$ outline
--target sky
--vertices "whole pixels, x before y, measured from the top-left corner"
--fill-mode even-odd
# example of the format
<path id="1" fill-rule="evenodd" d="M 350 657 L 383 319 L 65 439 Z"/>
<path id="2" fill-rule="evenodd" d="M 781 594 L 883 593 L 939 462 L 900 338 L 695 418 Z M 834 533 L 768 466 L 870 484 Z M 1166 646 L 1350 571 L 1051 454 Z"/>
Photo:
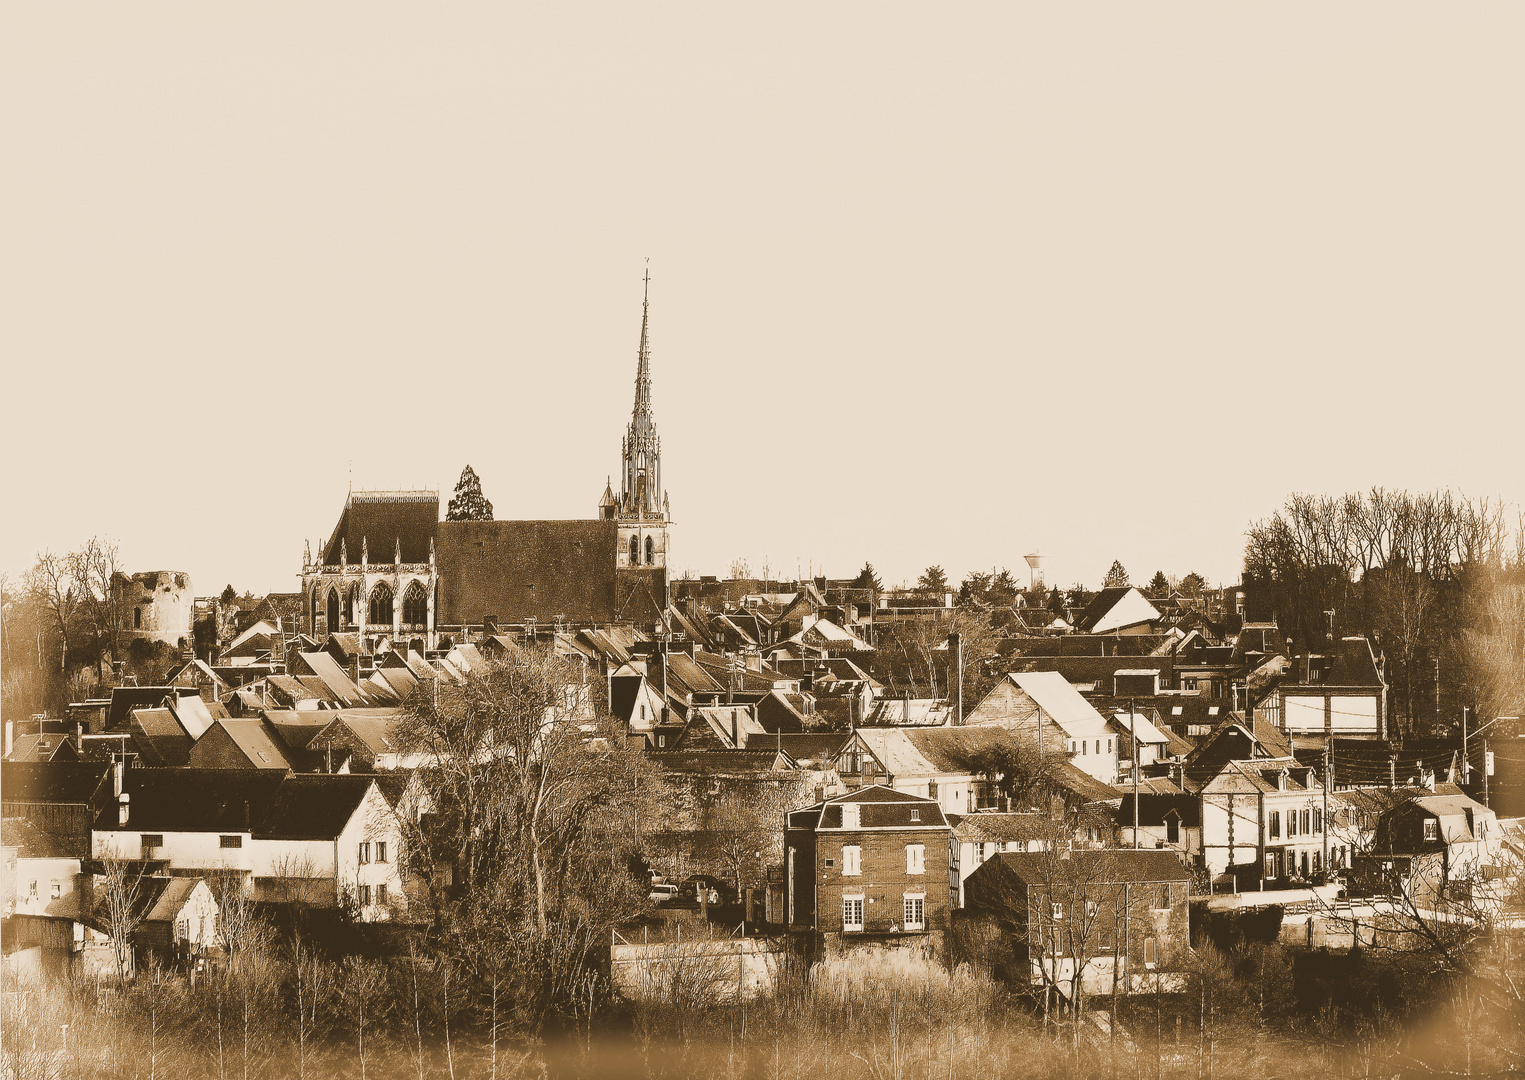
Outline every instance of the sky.
<path id="1" fill-rule="evenodd" d="M 3 401 L 0 572 L 20 575 L 44 548 L 62 552 L 97 534 L 116 540 L 128 570 L 187 570 L 198 592 L 296 590 L 304 546 L 330 534 L 349 489 L 438 488 L 444 503 L 469 462 L 500 518 L 591 518 L 631 413 L 644 273 L 650 268 L 653 389 L 677 571 L 853 574 L 869 559 L 892 586 L 937 563 L 954 578 L 1044 552 L 1049 583 L 1097 585 L 1115 558 L 1141 583 L 1156 570 L 1236 581 L 1247 527 L 1296 492 L 1447 487 L 1525 504 L 1518 429 L 1525 236 L 1524 7 L 1517 3 L 481 4 L 19 4 L 0 35 L 0 397 Z"/>

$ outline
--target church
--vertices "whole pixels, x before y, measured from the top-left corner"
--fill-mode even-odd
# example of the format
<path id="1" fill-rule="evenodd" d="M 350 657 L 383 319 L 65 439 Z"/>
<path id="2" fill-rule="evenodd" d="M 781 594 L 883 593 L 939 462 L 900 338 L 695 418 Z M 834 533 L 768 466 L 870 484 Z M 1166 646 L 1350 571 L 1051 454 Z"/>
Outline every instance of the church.
<path id="1" fill-rule="evenodd" d="M 623 440 L 619 492 L 607 483 L 594 518 L 577 520 L 441 521 L 438 491 L 350 491 L 333 531 L 314 560 L 310 548 L 304 553 L 302 580 L 305 631 L 320 639 L 333 632 L 359 634 L 367 651 L 386 645 L 427 651 L 487 625 L 577 628 L 623 624 L 650 630 L 660 622 L 668 601 L 669 508 L 661 474 L 661 447 L 653 416 L 648 332 L 649 276 L 643 306 L 633 412 Z"/>

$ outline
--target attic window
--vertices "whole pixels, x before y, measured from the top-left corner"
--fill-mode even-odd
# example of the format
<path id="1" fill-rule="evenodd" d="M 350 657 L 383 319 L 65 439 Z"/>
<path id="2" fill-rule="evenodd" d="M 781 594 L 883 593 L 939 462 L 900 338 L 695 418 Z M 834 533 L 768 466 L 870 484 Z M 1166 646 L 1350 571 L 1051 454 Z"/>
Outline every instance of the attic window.
<path id="1" fill-rule="evenodd" d="M 1183 715 L 1183 707 L 1179 705 L 1172 707 L 1172 716 L 1179 716 Z"/>
<path id="2" fill-rule="evenodd" d="M 270 760 L 269 755 L 262 751 L 256 751 L 257 755 L 262 763 L 269 764 Z"/>
<path id="3" fill-rule="evenodd" d="M 920 822 L 920 814 L 919 809 L 913 808 L 909 811 L 911 822 Z"/>
<path id="4" fill-rule="evenodd" d="M 1208 709 L 1208 714 L 1211 716 L 1215 716 L 1219 714 L 1220 708 L 1219 706 L 1210 706 Z"/>

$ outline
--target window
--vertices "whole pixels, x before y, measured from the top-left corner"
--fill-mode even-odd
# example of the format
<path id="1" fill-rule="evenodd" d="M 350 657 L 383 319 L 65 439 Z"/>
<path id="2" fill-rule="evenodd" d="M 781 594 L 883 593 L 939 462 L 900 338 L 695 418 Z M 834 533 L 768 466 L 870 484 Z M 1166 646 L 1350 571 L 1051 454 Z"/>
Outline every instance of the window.
<path id="1" fill-rule="evenodd" d="M 35 900 L 38 896 L 38 887 L 37 882 L 34 880 L 30 882 L 29 891 L 29 899 Z"/>
<path id="2" fill-rule="evenodd" d="M 1298 813 L 1296 810 L 1288 811 L 1286 823 L 1286 835 L 1290 838 L 1298 835 Z"/>
<path id="3" fill-rule="evenodd" d="M 836 865 L 836 860 L 830 857 L 824 858 L 824 866 L 827 868 L 834 868 Z"/>
<path id="4" fill-rule="evenodd" d="M 864 926 L 863 918 L 864 902 L 861 896 L 843 898 L 843 931 L 862 931 Z"/>
<path id="5" fill-rule="evenodd" d="M 906 874 L 921 874 L 925 872 L 924 859 L 924 844 L 906 844 Z"/>
<path id="6" fill-rule="evenodd" d="M 387 845 L 385 841 L 379 841 L 375 843 L 375 861 L 378 863 L 387 863 Z"/>
<path id="7" fill-rule="evenodd" d="M 141 608 L 134 608 L 134 629 L 141 629 L 142 625 L 142 612 Z"/>
<path id="8" fill-rule="evenodd" d="M 387 625 L 392 624 L 393 614 L 393 594 L 390 588 L 384 582 L 377 585 L 370 595 L 368 619 L 369 623 Z"/>
<path id="9" fill-rule="evenodd" d="M 1085 905 L 1085 913 L 1087 919 L 1094 919 L 1099 911 L 1099 904 L 1094 901 L 1087 901 Z"/>
<path id="10" fill-rule="evenodd" d="M 362 907 L 370 906 L 371 900 L 371 886 L 363 884 L 358 887 L 359 897 L 359 902 Z"/>
<path id="11" fill-rule="evenodd" d="M 635 535 L 631 535 L 629 542 L 629 563 L 636 566 L 639 562 L 639 554 L 638 539 Z"/>
<path id="12" fill-rule="evenodd" d="M 1167 910 L 1171 907 L 1171 885 L 1165 884 L 1160 887 L 1156 901 L 1156 909 Z"/>
<path id="13" fill-rule="evenodd" d="M 648 536 L 645 541 L 645 562 L 649 565 L 654 563 L 654 537 Z"/>
<path id="14" fill-rule="evenodd" d="M 1156 952 L 1155 939 L 1152 937 L 1146 937 L 1144 943 L 1144 963 L 1151 967 L 1156 961 Z"/>
<path id="15" fill-rule="evenodd" d="M 361 864 L 366 864 L 371 861 L 370 854 L 370 848 L 371 846 L 369 842 L 361 842 L 358 846 L 358 857 L 357 861 Z"/>
<path id="16" fill-rule="evenodd" d="M 856 845 L 844 845 L 842 849 L 842 874 L 846 876 L 854 876 L 861 875 L 861 847 Z"/>
<path id="17" fill-rule="evenodd" d="M 335 632 L 338 628 L 340 601 L 337 589 L 331 587 L 327 594 L 325 605 L 325 614 L 327 622 L 327 627 L 330 632 Z"/>
<path id="18" fill-rule="evenodd" d="M 1080 752 L 1083 757 L 1087 754 L 1088 741 L 1082 740 L 1080 744 Z"/>
<path id="19" fill-rule="evenodd" d="M 1180 818 L 1172 815 L 1166 821 L 1167 842 L 1173 844 L 1180 842 Z"/>
<path id="20" fill-rule="evenodd" d="M 141 844 L 145 848 L 158 848 L 164 845 L 163 834 L 141 834 Z"/>
<path id="21" fill-rule="evenodd" d="M 387 904 L 387 885 L 383 883 L 376 886 L 376 902 L 378 906 L 383 906 Z"/>
<path id="22" fill-rule="evenodd" d="M 904 911 L 904 929 L 909 930 L 920 930 L 925 928 L 924 903 L 924 896 L 912 894 L 904 897 L 903 905 Z"/>
<path id="23" fill-rule="evenodd" d="M 662 735 L 658 735 L 658 748 L 665 748 L 665 734 L 660 734 Z"/>
<path id="24" fill-rule="evenodd" d="M 423 625 L 427 623 L 427 600 L 425 591 L 419 582 L 415 581 L 408 588 L 404 596 L 402 621 L 405 623 Z"/>
<path id="25" fill-rule="evenodd" d="M 239 835 L 222 835 L 219 839 L 220 848 L 225 849 L 238 849 L 242 847 L 242 837 Z"/>
<path id="26" fill-rule="evenodd" d="M 1438 840 L 1438 821 L 1435 819 L 1427 819 L 1424 823 L 1424 836 L 1425 840 Z"/>
<path id="27" fill-rule="evenodd" d="M 1110 754 L 1113 750 L 1113 741 L 1110 737 L 1106 741 L 1107 747 L 1106 745 L 1107 751 Z"/>
<path id="28" fill-rule="evenodd" d="M 1099 755 L 1101 752 L 1101 741 L 1099 738 L 1096 742 L 1095 752 Z"/>
<path id="29" fill-rule="evenodd" d="M 1056 920 L 1064 920 L 1064 904 L 1061 902 L 1055 902 L 1050 904 L 1051 914 L 1051 919 Z"/>
<path id="30" fill-rule="evenodd" d="M 1279 812 L 1274 810 L 1269 813 L 1268 824 L 1268 834 L 1270 838 L 1275 839 L 1280 837 L 1280 817 Z"/>
<path id="31" fill-rule="evenodd" d="M 1323 816 L 1321 808 L 1313 810 L 1313 834 L 1321 834 L 1323 830 Z"/>
<path id="32" fill-rule="evenodd" d="M 1312 832 L 1311 825 L 1312 823 L 1311 818 L 1312 812 L 1309 808 L 1302 811 L 1302 834 L 1307 835 Z"/>
<path id="33" fill-rule="evenodd" d="M 913 808 L 909 810 L 910 817 L 910 821 L 914 823 L 920 823 L 920 814 L 919 809 Z"/>
<path id="34" fill-rule="evenodd" d="M 51 883 L 50 890 L 50 899 L 59 899 L 61 896 L 61 883 L 55 880 Z"/>
<path id="35" fill-rule="evenodd" d="M 189 920 L 178 920 L 175 925 L 176 927 L 176 939 L 182 941 L 189 940 Z"/>

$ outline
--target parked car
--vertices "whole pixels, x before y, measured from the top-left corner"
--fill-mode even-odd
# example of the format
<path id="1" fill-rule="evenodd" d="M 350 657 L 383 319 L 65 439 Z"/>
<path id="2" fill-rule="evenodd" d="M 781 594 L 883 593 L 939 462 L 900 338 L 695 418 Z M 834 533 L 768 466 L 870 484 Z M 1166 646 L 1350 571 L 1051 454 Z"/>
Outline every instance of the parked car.
<path id="1" fill-rule="evenodd" d="M 651 886 L 648 899 L 654 903 L 660 903 L 676 899 L 679 894 L 679 886 L 671 884 L 657 883 Z"/>

